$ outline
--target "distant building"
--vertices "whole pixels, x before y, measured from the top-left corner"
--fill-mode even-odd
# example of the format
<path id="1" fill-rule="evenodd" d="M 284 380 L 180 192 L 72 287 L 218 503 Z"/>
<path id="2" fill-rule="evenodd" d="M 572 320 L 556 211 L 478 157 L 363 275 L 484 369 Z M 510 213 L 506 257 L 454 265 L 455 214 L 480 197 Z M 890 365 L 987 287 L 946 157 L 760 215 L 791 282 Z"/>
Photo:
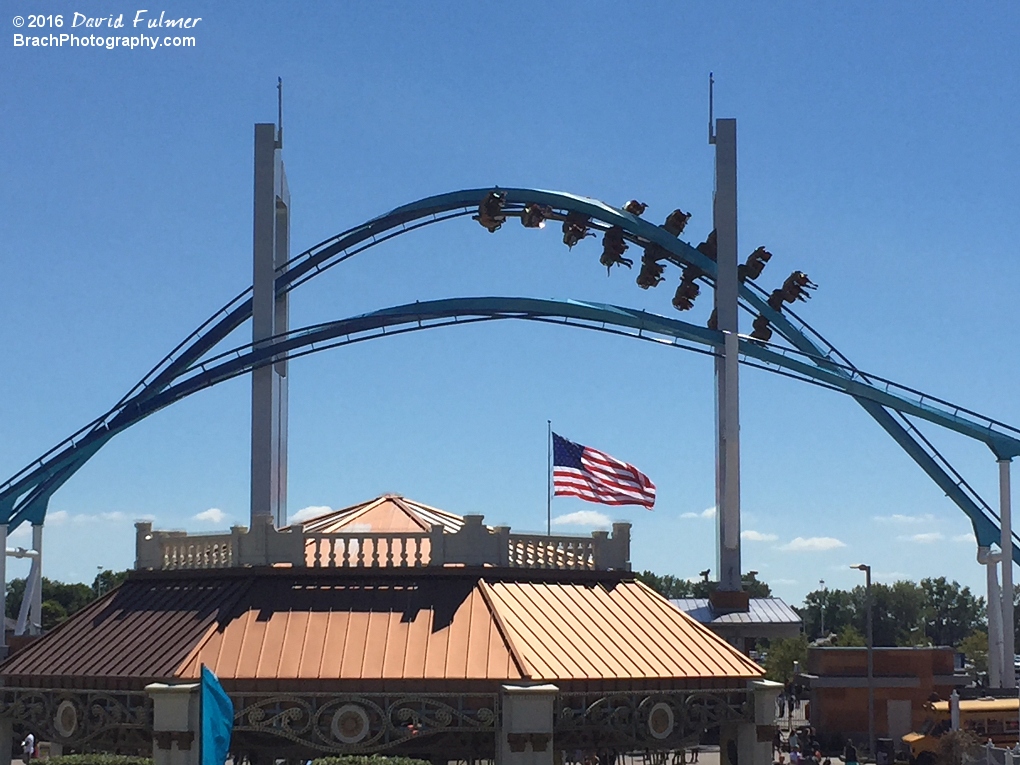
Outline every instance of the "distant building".
<path id="1" fill-rule="evenodd" d="M 674 599 L 669 601 L 693 619 L 700 623 L 732 645 L 746 653 L 753 649 L 757 639 L 775 639 L 797 637 L 802 630 L 802 620 L 795 610 L 779 598 L 750 598 L 748 611 L 723 612 L 715 609 L 707 598 L 696 598 Z"/>
<path id="2" fill-rule="evenodd" d="M 934 693 L 945 701 L 955 688 L 966 685 L 970 677 L 955 670 L 955 652 L 950 647 L 883 647 L 874 649 L 875 729 L 877 738 L 892 738 L 898 750 L 903 748 L 902 736 L 921 727 L 927 715 L 924 705 Z M 862 647 L 809 647 L 807 663 L 795 680 L 808 689 L 808 718 L 823 745 L 836 745 L 848 737 L 860 742 L 868 740 L 868 706 L 867 649 Z"/>

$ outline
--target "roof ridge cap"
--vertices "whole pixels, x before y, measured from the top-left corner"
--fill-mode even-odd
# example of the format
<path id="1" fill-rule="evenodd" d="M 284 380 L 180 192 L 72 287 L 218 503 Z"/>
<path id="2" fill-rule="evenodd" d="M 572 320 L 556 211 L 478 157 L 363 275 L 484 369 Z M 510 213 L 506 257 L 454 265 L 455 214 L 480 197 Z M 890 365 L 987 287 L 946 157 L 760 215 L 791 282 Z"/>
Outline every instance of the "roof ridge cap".
<path id="1" fill-rule="evenodd" d="M 431 532 L 431 524 L 427 523 L 410 504 L 414 500 L 408 500 L 401 496 L 393 496 L 389 498 L 411 521 L 420 527 L 422 531 Z"/>

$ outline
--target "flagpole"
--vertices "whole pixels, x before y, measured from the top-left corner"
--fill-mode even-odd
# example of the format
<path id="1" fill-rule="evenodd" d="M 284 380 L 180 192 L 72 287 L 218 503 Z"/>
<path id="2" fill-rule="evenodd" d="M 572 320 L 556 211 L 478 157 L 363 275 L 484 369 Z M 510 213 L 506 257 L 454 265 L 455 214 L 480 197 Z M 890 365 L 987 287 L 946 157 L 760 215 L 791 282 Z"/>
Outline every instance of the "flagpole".
<path id="1" fill-rule="evenodd" d="M 547 535 L 551 537 L 551 509 L 552 487 L 552 441 L 551 420 L 547 420 Z"/>

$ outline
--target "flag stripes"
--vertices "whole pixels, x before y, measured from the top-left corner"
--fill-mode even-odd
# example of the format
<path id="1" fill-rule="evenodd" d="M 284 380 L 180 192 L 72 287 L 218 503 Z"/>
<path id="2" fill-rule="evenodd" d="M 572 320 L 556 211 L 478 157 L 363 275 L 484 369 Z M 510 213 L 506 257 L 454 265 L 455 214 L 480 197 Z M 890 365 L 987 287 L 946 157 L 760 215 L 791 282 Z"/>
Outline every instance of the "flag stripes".
<path id="1" fill-rule="evenodd" d="M 596 449 L 571 442 L 553 432 L 553 473 L 554 495 L 559 496 L 575 496 L 590 502 L 612 505 L 640 505 L 651 510 L 655 501 L 655 487 L 649 478 L 633 466 Z"/>

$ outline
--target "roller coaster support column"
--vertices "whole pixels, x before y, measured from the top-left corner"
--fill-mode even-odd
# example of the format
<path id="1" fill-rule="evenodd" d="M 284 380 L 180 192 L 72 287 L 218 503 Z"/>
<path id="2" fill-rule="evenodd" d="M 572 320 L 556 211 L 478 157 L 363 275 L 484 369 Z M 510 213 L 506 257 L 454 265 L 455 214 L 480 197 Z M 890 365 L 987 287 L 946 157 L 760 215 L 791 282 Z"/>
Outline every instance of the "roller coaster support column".
<path id="1" fill-rule="evenodd" d="M 42 625 L 42 572 L 43 554 L 42 550 L 43 542 L 43 523 L 32 524 L 32 548 L 36 555 L 33 561 L 31 573 L 34 574 L 34 583 L 29 614 L 29 635 L 41 635 Z"/>
<path id="2" fill-rule="evenodd" d="M 987 609 L 988 617 L 988 663 L 989 687 L 998 688 L 1002 687 L 1002 660 L 1004 653 L 1002 649 L 1003 638 L 1001 609 L 992 605 Z M 996 565 L 1004 556 L 998 553 L 992 553 L 989 547 L 979 546 L 977 557 L 978 562 L 986 567 L 987 603 L 992 604 L 998 603 L 1000 596 Z"/>
<path id="3" fill-rule="evenodd" d="M 1003 635 L 1003 665 L 1002 688 L 1016 688 L 1014 664 L 1015 646 L 1013 576 L 1011 510 L 1010 459 L 999 459 L 998 464 L 999 469 L 1000 501 L 1001 547 L 1004 552 L 1002 558 L 1001 591 L 1002 627 Z"/>
<path id="4" fill-rule="evenodd" d="M 717 275 L 715 287 L 715 305 L 718 327 L 725 335 L 723 354 L 715 360 L 717 426 L 716 486 L 717 514 L 719 595 L 714 605 L 721 610 L 748 610 L 747 596 L 742 593 L 740 547 L 739 404 L 738 369 L 738 294 L 739 288 L 737 264 L 737 154 L 736 119 L 719 119 L 715 124 L 716 171 L 714 205 L 714 223 L 717 240 Z"/>
<path id="5" fill-rule="evenodd" d="M 18 617 L 16 623 L 14 634 L 20 636 L 25 634 L 36 635 L 41 634 L 42 616 L 41 610 L 42 604 L 42 544 L 43 528 L 42 524 L 32 524 L 33 539 L 32 550 L 28 551 L 19 549 L 13 552 L 18 557 L 27 557 L 31 559 L 31 564 L 24 591 Z"/>
<path id="6" fill-rule="evenodd" d="M 0 551 L 2 551 L 2 555 L 0 555 L 0 613 L 6 620 L 6 571 L 7 549 L 7 542 L 8 524 L 0 524 Z M 0 660 L 6 658 L 8 650 L 6 642 L 6 621 L 4 621 L 4 628 L 0 630 Z"/>
<path id="7" fill-rule="evenodd" d="M 276 292 L 276 270 L 289 260 L 289 220 L 290 198 L 282 156 L 282 130 L 271 124 L 257 124 L 255 128 L 253 266 L 253 307 L 252 322 L 253 342 L 257 344 L 289 329 L 289 302 L 286 294 L 278 296 Z M 287 360 L 282 360 L 252 371 L 251 460 L 251 516 L 253 527 L 257 516 L 270 515 L 277 527 L 286 526 L 288 410 Z"/>

